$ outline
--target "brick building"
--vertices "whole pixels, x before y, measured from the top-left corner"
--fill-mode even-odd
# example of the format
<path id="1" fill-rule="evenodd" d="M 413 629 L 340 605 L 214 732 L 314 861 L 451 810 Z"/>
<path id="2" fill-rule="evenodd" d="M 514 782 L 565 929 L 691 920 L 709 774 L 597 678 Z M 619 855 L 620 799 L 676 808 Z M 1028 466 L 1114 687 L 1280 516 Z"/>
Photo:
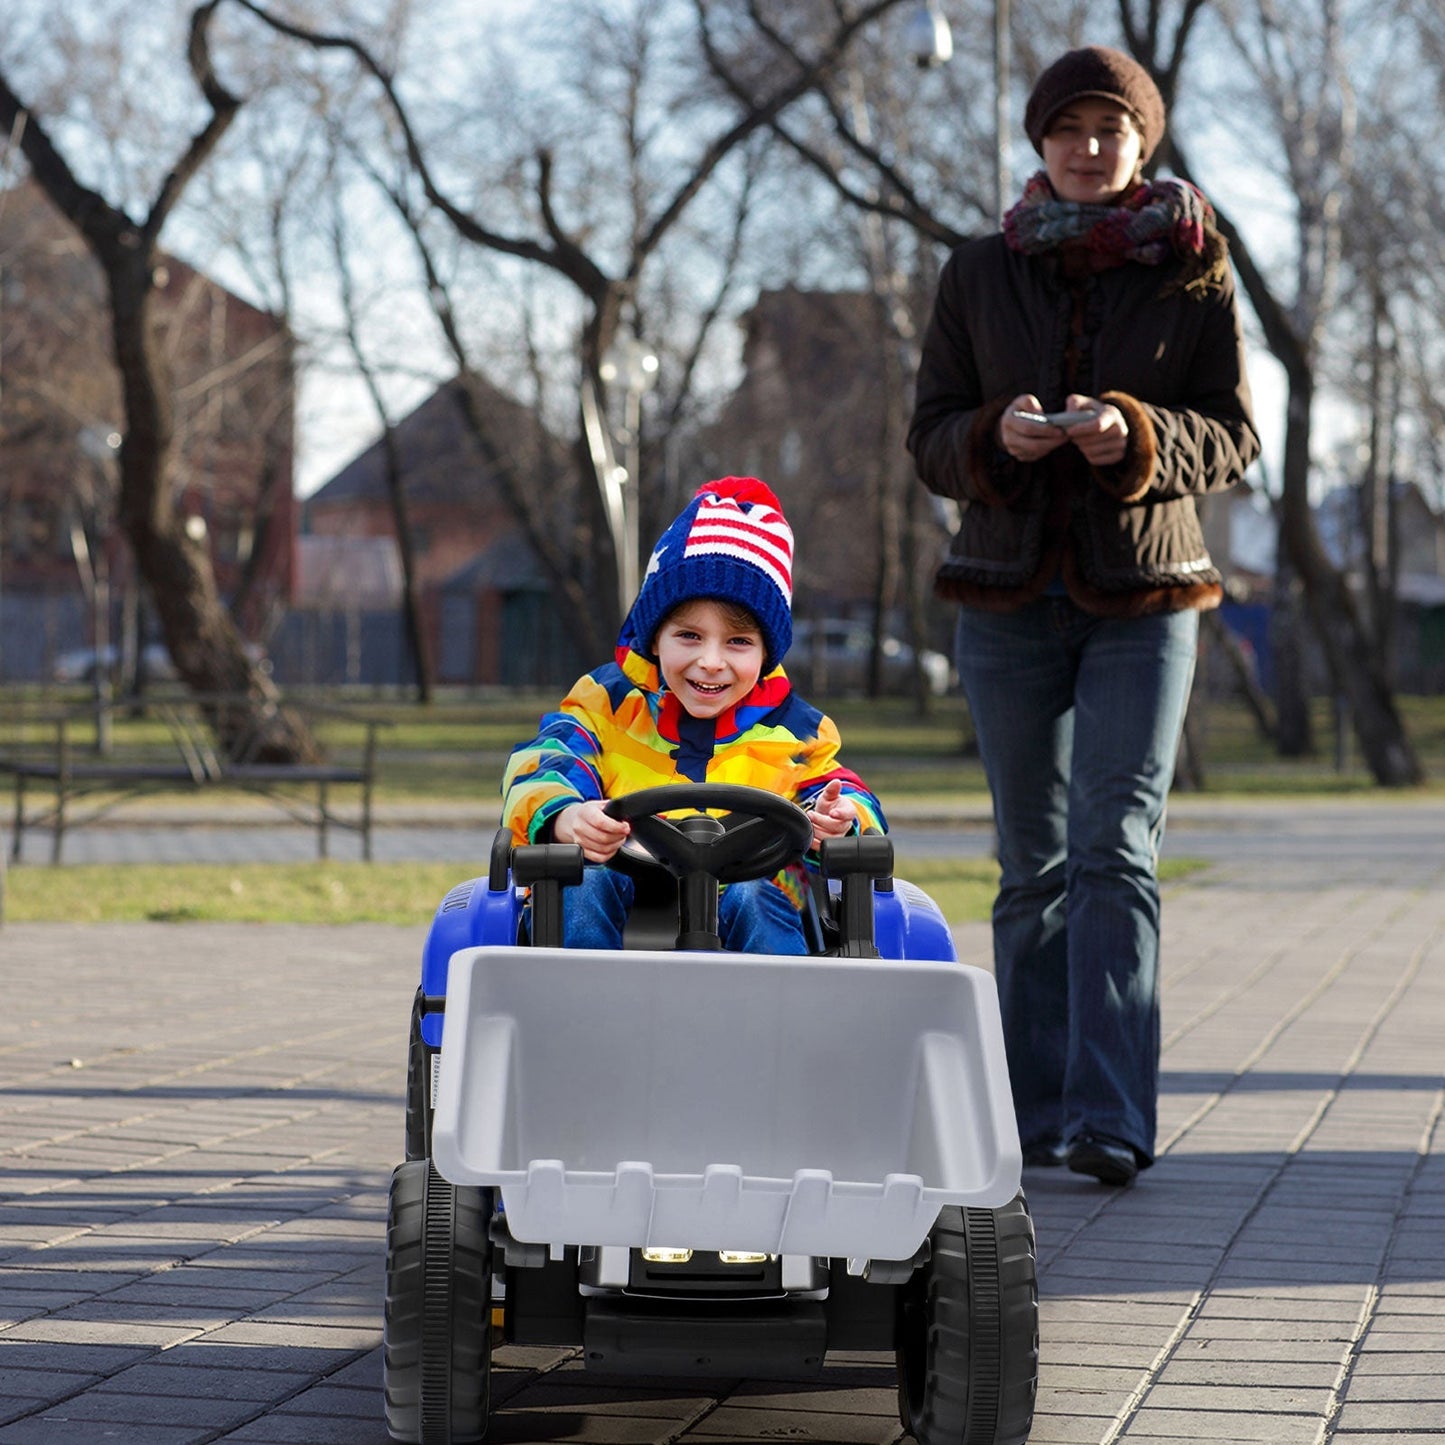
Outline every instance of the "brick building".
<path id="1" fill-rule="evenodd" d="M 57 652 L 89 643 L 108 592 L 110 637 L 144 629 L 144 610 L 125 541 L 116 527 L 116 453 L 122 422 L 120 381 L 111 357 L 110 323 L 103 274 L 82 241 L 33 183 L 0 193 L 0 603 L 6 612 L 0 679 L 47 677 Z M 241 299 L 182 260 L 167 257 L 156 271 L 157 340 L 170 371 L 175 419 L 175 503 L 195 534 L 207 537 L 219 586 L 248 636 L 263 637 L 291 601 L 295 518 L 292 492 L 294 387 L 292 338 L 283 321 Z"/>
<path id="2" fill-rule="evenodd" d="M 541 428 L 532 412 L 485 382 L 472 378 L 472 403 L 480 409 L 485 444 L 465 413 L 465 383 L 457 378 L 439 388 L 394 426 L 392 435 L 412 539 L 420 605 L 439 683 L 466 685 L 552 685 L 572 682 L 583 664 L 504 493 L 509 484 L 535 490 L 573 464 L 565 448 Z M 301 546 L 307 579 L 323 575 L 311 565 L 311 553 L 324 551 L 333 564 L 351 550 L 358 568 L 374 569 L 377 543 L 395 544 L 395 517 L 389 489 L 387 450 L 378 439 L 304 502 Z M 348 680 L 391 683 L 404 679 L 398 594 L 392 606 L 355 606 L 346 618 L 346 600 L 306 581 L 290 631 L 297 636 L 339 631 L 350 639 L 347 677 L 317 673 L 306 681 Z M 307 642 L 307 657 L 323 658 L 326 648 Z"/>

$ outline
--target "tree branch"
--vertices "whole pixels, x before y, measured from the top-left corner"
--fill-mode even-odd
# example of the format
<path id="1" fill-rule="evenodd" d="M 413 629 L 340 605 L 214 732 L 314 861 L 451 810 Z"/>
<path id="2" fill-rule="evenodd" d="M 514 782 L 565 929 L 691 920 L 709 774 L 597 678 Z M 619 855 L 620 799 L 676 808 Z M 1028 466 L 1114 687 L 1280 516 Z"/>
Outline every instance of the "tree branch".
<path id="1" fill-rule="evenodd" d="M 233 0 L 276 32 L 320 50 L 338 50 L 350 54 L 381 88 L 400 128 L 406 153 L 429 201 L 441 211 L 464 238 L 484 247 L 550 267 L 571 279 L 585 294 L 592 295 L 610 284 L 608 276 L 557 228 L 552 234 L 554 244 L 550 249 L 536 241 L 503 234 L 493 230 L 451 200 L 438 186 L 390 72 L 374 57 L 368 47 L 352 36 L 316 31 L 278 17 L 254 0 Z"/>
<path id="2" fill-rule="evenodd" d="M 783 110 L 817 86 L 838 61 L 859 31 L 899 4 L 903 0 L 873 0 L 850 19 L 843 19 L 820 54 L 793 78 L 764 100 L 752 100 L 744 116 L 706 148 L 692 176 L 683 184 L 637 244 L 633 266 L 655 248 L 660 239 L 720 163 L 739 142 L 761 127 L 771 125 Z M 715 53 L 709 32 L 706 0 L 694 0 L 706 46 L 710 53 Z"/>
<path id="3" fill-rule="evenodd" d="M 1296 330 L 1287 307 L 1278 299 L 1239 230 L 1227 214 L 1215 206 L 1216 223 L 1229 244 L 1231 258 L 1262 328 L 1270 351 L 1292 376 L 1308 375 L 1311 369 L 1307 346 Z M 1183 179 L 1192 180 L 1193 172 L 1178 142 L 1170 137 L 1165 144 L 1169 157 L 1170 168 Z"/>
<path id="4" fill-rule="evenodd" d="M 141 230 L 147 248 L 154 247 L 173 208 L 190 181 L 215 149 L 243 102 L 223 86 L 215 72 L 209 46 L 209 27 L 220 0 L 208 0 L 192 13 L 187 55 L 190 70 L 211 109 L 211 117 L 195 135 L 163 181 Z"/>
<path id="5" fill-rule="evenodd" d="M 80 183 L 66 160 L 55 147 L 45 126 L 15 93 L 4 75 L 0 72 L 0 125 L 13 130 L 20 121 L 20 146 L 36 181 L 52 202 L 93 246 L 114 246 L 119 236 L 133 226 L 129 218 L 98 193 Z"/>
<path id="6" fill-rule="evenodd" d="M 818 61 L 811 65 L 777 29 L 767 23 L 750 2 L 749 13 L 760 33 L 796 67 L 800 75 L 809 77 L 808 87 L 816 91 L 831 117 L 836 134 L 888 186 L 889 194 L 875 194 L 853 187 L 841 175 L 838 168 L 823 152 L 792 133 L 783 124 L 779 114 L 766 120 L 770 130 L 831 185 L 847 203 L 860 210 L 907 223 L 921 234 L 952 248 L 966 237 L 941 219 L 919 198 L 915 190 L 877 148 L 862 140 L 851 127 L 826 84 L 826 71 Z M 768 103 L 758 101 L 747 86 L 733 73 L 718 50 L 707 23 L 706 0 L 695 0 L 700 19 L 703 50 L 710 70 L 736 100 L 750 112 L 756 112 Z M 889 5 L 875 7 L 874 16 L 884 13 Z"/>
<path id="7" fill-rule="evenodd" d="M 368 167 L 369 174 L 391 203 L 413 243 L 437 320 L 458 369 L 458 376 L 464 388 L 470 392 L 471 378 L 477 375 L 463 339 L 448 288 L 422 230 L 421 222 L 404 193 L 389 184 Z M 570 575 L 569 557 L 555 543 L 554 532 L 535 511 L 525 481 L 502 459 L 487 432 L 478 411 L 468 404 L 465 409 L 479 448 L 487 455 L 511 512 L 520 523 L 543 566 L 555 584 L 562 584 Z"/>

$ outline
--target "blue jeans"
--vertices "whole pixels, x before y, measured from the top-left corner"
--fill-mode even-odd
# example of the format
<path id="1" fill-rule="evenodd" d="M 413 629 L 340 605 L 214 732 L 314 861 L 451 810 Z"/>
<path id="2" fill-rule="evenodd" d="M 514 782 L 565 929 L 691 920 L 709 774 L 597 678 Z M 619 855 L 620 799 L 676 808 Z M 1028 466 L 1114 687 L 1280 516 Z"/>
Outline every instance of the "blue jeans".
<path id="1" fill-rule="evenodd" d="M 801 916 L 785 892 L 768 878 L 729 884 L 719 892 L 719 933 L 724 946 L 731 951 L 783 955 L 805 955 L 808 951 Z M 623 948 L 623 931 L 633 903 L 635 887 L 631 878 L 607 865 L 587 865 L 580 885 L 564 890 L 564 947 L 615 950 Z"/>
<path id="2" fill-rule="evenodd" d="M 1061 596 L 1048 595 L 1009 615 L 962 608 L 957 629 L 957 657 L 994 803 L 1002 881 L 992 915 L 996 971 L 1019 1133 L 1026 1146 L 1091 1132 L 1133 1145 L 1142 1165 L 1151 1162 L 1155 1145 L 1159 1051 L 1159 898 L 1156 861 L 1196 655 L 1198 615 L 1192 610 L 1122 620 L 1092 617 Z"/>

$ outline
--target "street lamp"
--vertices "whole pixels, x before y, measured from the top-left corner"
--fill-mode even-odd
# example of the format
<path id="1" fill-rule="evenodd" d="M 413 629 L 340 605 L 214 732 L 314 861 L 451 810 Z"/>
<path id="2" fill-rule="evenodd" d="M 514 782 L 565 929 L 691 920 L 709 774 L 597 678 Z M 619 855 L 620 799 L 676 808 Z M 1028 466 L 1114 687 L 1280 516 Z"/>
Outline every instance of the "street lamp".
<path id="1" fill-rule="evenodd" d="M 109 537 L 110 496 L 115 480 L 116 453 L 122 441 L 119 431 L 90 425 L 76 435 L 79 449 L 95 468 L 89 488 L 79 490 L 85 516 L 72 518 L 71 545 L 82 587 L 92 609 L 93 688 L 96 717 L 97 750 L 104 755 L 110 751 L 109 700 L 112 656 L 110 614 Z"/>
<path id="2" fill-rule="evenodd" d="M 993 34 L 994 92 L 995 109 L 994 122 L 995 198 L 996 219 L 1001 227 L 1009 197 L 1010 179 L 1007 157 L 1008 126 L 1007 95 L 1010 66 L 1009 33 L 1009 0 L 995 0 Z M 904 38 L 905 49 L 919 68 L 932 68 L 946 63 L 952 58 L 954 47 L 949 24 L 941 9 L 941 0 L 921 0 L 905 25 Z"/>
<path id="3" fill-rule="evenodd" d="M 619 571 L 619 591 L 624 613 L 635 597 L 640 583 L 640 469 L 641 413 L 643 398 L 656 386 L 660 365 L 658 356 L 631 330 L 621 331 L 604 357 L 598 372 L 605 384 L 621 384 L 623 401 L 623 420 L 617 436 L 623 447 L 623 465 L 614 468 L 613 480 L 619 491 L 620 514 L 613 528 Z"/>
<path id="4" fill-rule="evenodd" d="M 1011 184 L 1007 155 L 1008 147 L 1008 85 L 1010 68 L 1009 25 L 1009 0 L 994 0 L 994 87 L 995 91 L 994 142 L 996 219 L 1001 229 L 1009 200 Z"/>
<path id="5" fill-rule="evenodd" d="M 931 68 L 948 62 L 953 56 L 953 41 L 949 24 L 939 5 L 939 0 L 923 0 L 906 22 L 904 34 L 906 49 L 920 68 Z"/>

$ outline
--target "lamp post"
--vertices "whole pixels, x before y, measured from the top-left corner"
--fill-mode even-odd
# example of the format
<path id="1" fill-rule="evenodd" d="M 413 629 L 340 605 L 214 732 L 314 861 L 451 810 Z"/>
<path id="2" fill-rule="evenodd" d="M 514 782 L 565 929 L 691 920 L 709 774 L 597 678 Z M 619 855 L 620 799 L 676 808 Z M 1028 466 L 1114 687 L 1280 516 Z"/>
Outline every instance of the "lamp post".
<path id="1" fill-rule="evenodd" d="M 622 424 L 617 434 L 623 449 L 623 465 L 614 469 L 619 492 L 620 513 L 613 525 L 613 541 L 618 561 L 620 602 L 624 615 L 636 595 L 640 582 L 640 479 L 641 414 L 643 398 L 656 386 L 660 363 L 655 353 L 630 329 L 621 332 L 603 359 L 599 372 L 603 382 L 622 386 Z"/>
<path id="2" fill-rule="evenodd" d="M 953 57 L 953 41 L 949 24 L 940 7 L 939 0 L 922 0 L 906 23 L 904 35 L 906 48 L 920 68 L 929 68 L 946 63 Z"/>
<path id="3" fill-rule="evenodd" d="M 16 116 L 0 157 L 0 216 L 2 218 L 11 193 L 14 163 L 19 151 L 27 123 L 27 113 L 22 109 Z M 3 864 L 0 864 L 0 920 L 3 920 Z M 3 274 L 0 274 L 0 303 L 3 303 L 4 291 Z M 0 605 L 3 605 L 3 585 L 0 586 Z M 3 651 L 0 651 L 0 663 L 3 663 Z M 0 576 L 1 585 L 4 577 Z M 0 536 L 1 544 L 4 536 Z M 4 629 L 0 629 L 1 637 Z"/>
<path id="4" fill-rule="evenodd" d="M 1011 187 L 1007 155 L 1008 120 L 1007 105 L 1010 64 L 1009 37 L 1010 12 L 1008 0 L 995 0 L 993 33 L 994 97 L 994 182 L 996 218 L 1001 227 Z M 918 7 L 909 17 L 904 32 L 905 47 L 919 68 L 930 68 L 947 63 L 952 57 L 954 49 L 950 26 L 938 0 L 920 0 Z"/>
<path id="5" fill-rule="evenodd" d="M 95 467 L 85 504 L 85 490 L 80 492 L 85 515 L 71 521 L 71 542 L 77 570 L 92 611 L 93 677 L 97 751 L 104 755 L 110 752 L 110 681 L 113 650 L 110 636 L 109 504 L 115 476 L 116 452 L 123 440 L 116 430 L 95 426 L 83 428 L 77 437 L 80 450 Z"/>
<path id="6" fill-rule="evenodd" d="M 1009 31 L 1009 0 L 994 0 L 994 96 L 995 102 L 994 133 L 995 187 L 996 219 L 1001 229 L 1009 200 L 1011 185 L 1008 161 L 1008 84 L 1010 68 Z"/>

